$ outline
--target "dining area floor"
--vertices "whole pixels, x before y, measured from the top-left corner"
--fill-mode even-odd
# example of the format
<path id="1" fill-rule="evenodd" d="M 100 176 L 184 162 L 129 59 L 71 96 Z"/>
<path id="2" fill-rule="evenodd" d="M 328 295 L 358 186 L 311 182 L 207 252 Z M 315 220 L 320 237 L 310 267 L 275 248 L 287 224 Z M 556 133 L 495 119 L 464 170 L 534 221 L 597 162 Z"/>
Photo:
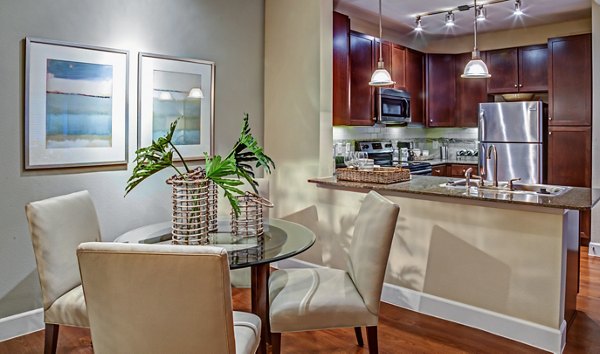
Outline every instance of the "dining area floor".
<path id="1" fill-rule="evenodd" d="M 479 330 L 382 303 L 379 320 L 379 352 L 384 353 L 539 353 L 545 352 L 535 348 Z M 581 247 L 580 278 L 580 290 L 577 300 L 577 315 L 568 332 L 565 353 L 600 353 L 600 281 L 600 257 L 588 257 L 588 247 Z M 287 333 L 282 336 L 283 353 L 368 353 L 367 344 L 362 348 L 357 346 L 353 328 L 292 333 Z M 93 353 L 89 329 L 62 326 L 57 353 Z M 43 352 L 44 344 L 44 330 L 0 342 L 0 354 L 35 354 Z M 250 290 L 235 288 L 232 293 L 234 310 L 250 311 L 251 305 Z"/>

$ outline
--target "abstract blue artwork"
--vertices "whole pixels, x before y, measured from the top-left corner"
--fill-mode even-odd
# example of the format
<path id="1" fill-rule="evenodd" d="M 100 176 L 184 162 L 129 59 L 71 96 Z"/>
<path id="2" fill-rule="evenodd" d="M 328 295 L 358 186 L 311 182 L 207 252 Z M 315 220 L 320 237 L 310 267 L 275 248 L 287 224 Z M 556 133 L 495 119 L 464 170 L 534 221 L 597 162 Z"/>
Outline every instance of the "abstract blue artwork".
<path id="1" fill-rule="evenodd" d="M 25 106 L 25 169 L 47 169 L 89 166 L 126 165 L 127 159 L 128 64 L 129 53 L 124 50 L 27 37 L 25 41 L 26 45 Z"/>
<path id="2" fill-rule="evenodd" d="M 54 59 L 47 59 L 46 88 L 46 148 L 100 147 L 112 147 L 112 109 L 113 69 L 111 65 L 94 64 Z"/>

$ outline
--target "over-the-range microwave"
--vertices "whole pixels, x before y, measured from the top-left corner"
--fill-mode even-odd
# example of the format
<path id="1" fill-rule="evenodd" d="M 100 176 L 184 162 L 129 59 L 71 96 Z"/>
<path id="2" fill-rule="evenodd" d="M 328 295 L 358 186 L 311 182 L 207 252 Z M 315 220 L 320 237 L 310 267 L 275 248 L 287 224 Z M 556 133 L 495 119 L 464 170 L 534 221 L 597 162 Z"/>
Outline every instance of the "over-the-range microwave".
<path id="1" fill-rule="evenodd" d="M 403 90 L 388 88 L 381 88 L 376 90 L 376 107 L 378 123 L 389 125 L 405 125 L 411 121 L 410 94 Z"/>

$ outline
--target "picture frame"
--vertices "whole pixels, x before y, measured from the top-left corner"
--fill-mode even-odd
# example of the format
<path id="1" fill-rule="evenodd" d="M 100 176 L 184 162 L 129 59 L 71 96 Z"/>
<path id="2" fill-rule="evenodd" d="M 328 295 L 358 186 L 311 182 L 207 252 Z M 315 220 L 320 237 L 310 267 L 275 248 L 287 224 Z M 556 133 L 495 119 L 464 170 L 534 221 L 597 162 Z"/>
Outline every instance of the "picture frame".
<path id="1" fill-rule="evenodd" d="M 119 165 L 127 163 L 127 144 L 129 51 L 123 50 L 51 40 L 26 37 L 25 41 L 26 53 L 25 78 L 25 100 L 24 117 L 25 133 L 24 164 L 25 170 L 63 168 L 90 166 Z"/>
<path id="2" fill-rule="evenodd" d="M 148 146 L 159 137 L 165 135 L 174 120 L 179 119 L 173 139 L 178 150 L 186 161 L 199 160 L 205 160 L 204 153 L 210 156 L 214 155 L 214 76 L 215 66 L 214 62 L 198 59 L 182 58 L 141 52 L 139 54 L 138 77 L 138 148 Z"/>

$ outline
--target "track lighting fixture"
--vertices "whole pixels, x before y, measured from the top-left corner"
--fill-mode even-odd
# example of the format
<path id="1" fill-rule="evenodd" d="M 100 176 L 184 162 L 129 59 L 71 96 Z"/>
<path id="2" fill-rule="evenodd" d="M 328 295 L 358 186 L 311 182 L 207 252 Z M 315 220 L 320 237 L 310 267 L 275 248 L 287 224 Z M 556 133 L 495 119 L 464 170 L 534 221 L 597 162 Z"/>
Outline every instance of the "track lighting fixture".
<path id="1" fill-rule="evenodd" d="M 445 16 L 445 25 L 449 27 L 450 27 L 454 26 L 455 22 L 454 24 L 455 17 L 453 12 L 451 11 L 449 11 Z"/>
<path id="2" fill-rule="evenodd" d="M 455 25 L 455 18 L 454 12 L 462 12 L 467 11 L 474 7 L 475 11 L 476 21 L 482 21 L 486 20 L 486 8 L 492 5 L 509 1 L 514 1 L 514 14 L 518 16 L 523 14 L 522 7 L 522 0 L 490 0 L 485 2 L 485 7 L 482 5 L 460 5 L 455 8 L 416 14 L 415 27 L 416 31 L 423 31 L 422 23 L 422 19 L 427 16 L 441 14 L 445 14 L 445 24 L 450 27 Z"/>
<path id="3" fill-rule="evenodd" d="M 477 8 L 476 0 L 474 0 L 475 17 L 473 21 L 474 23 L 474 48 L 472 54 L 472 58 L 465 67 L 464 72 L 461 76 L 463 78 L 487 78 L 491 77 L 488 71 L 486 64 L 481 60 L 480 53 L 477 47 L 477 24 L 478 20 L 477 13 L 478 6 Z"/>
<path id="4" fill-rule="evenodd" d="M 476 20 L 478 21 L 482 21 L 486 20 L 486 11 L 483 6 L 484 5 L 479 5 L 481 6 L 476 7 Z"/>
<path id="5" fill-rule="evenodd" d="M 390 74 L 385 68 L 382 53 L 382 48 L 383 46 L 381 42 L 382 38 L 382 17 L 381 0 L 379 0 L 379 36 L 380 40 L 379 47 L 379 58 L 378 65 L 377 69 L 373 73 L 371 79 L 369 83 L 370 86 L 377 86 L 377 87 L 394 85 L 395 83 L 391 78 Z"/>
<path id="6" fill-rule="evenodd" d="M 422 25 L 421 17 L 419 16 L 418 15 L 415 21 L 415 25 L 416 24 L 415 30 L 420 32 L 421 31 L 423 30 Z"/>
<path id="7" fill-rule="evenodd" d="M 518 16 L 519 16 L 523 14 L 521 7 L 521 0 L 515 0 L 514 9 L 515 7 L 514 14 Z"/>

